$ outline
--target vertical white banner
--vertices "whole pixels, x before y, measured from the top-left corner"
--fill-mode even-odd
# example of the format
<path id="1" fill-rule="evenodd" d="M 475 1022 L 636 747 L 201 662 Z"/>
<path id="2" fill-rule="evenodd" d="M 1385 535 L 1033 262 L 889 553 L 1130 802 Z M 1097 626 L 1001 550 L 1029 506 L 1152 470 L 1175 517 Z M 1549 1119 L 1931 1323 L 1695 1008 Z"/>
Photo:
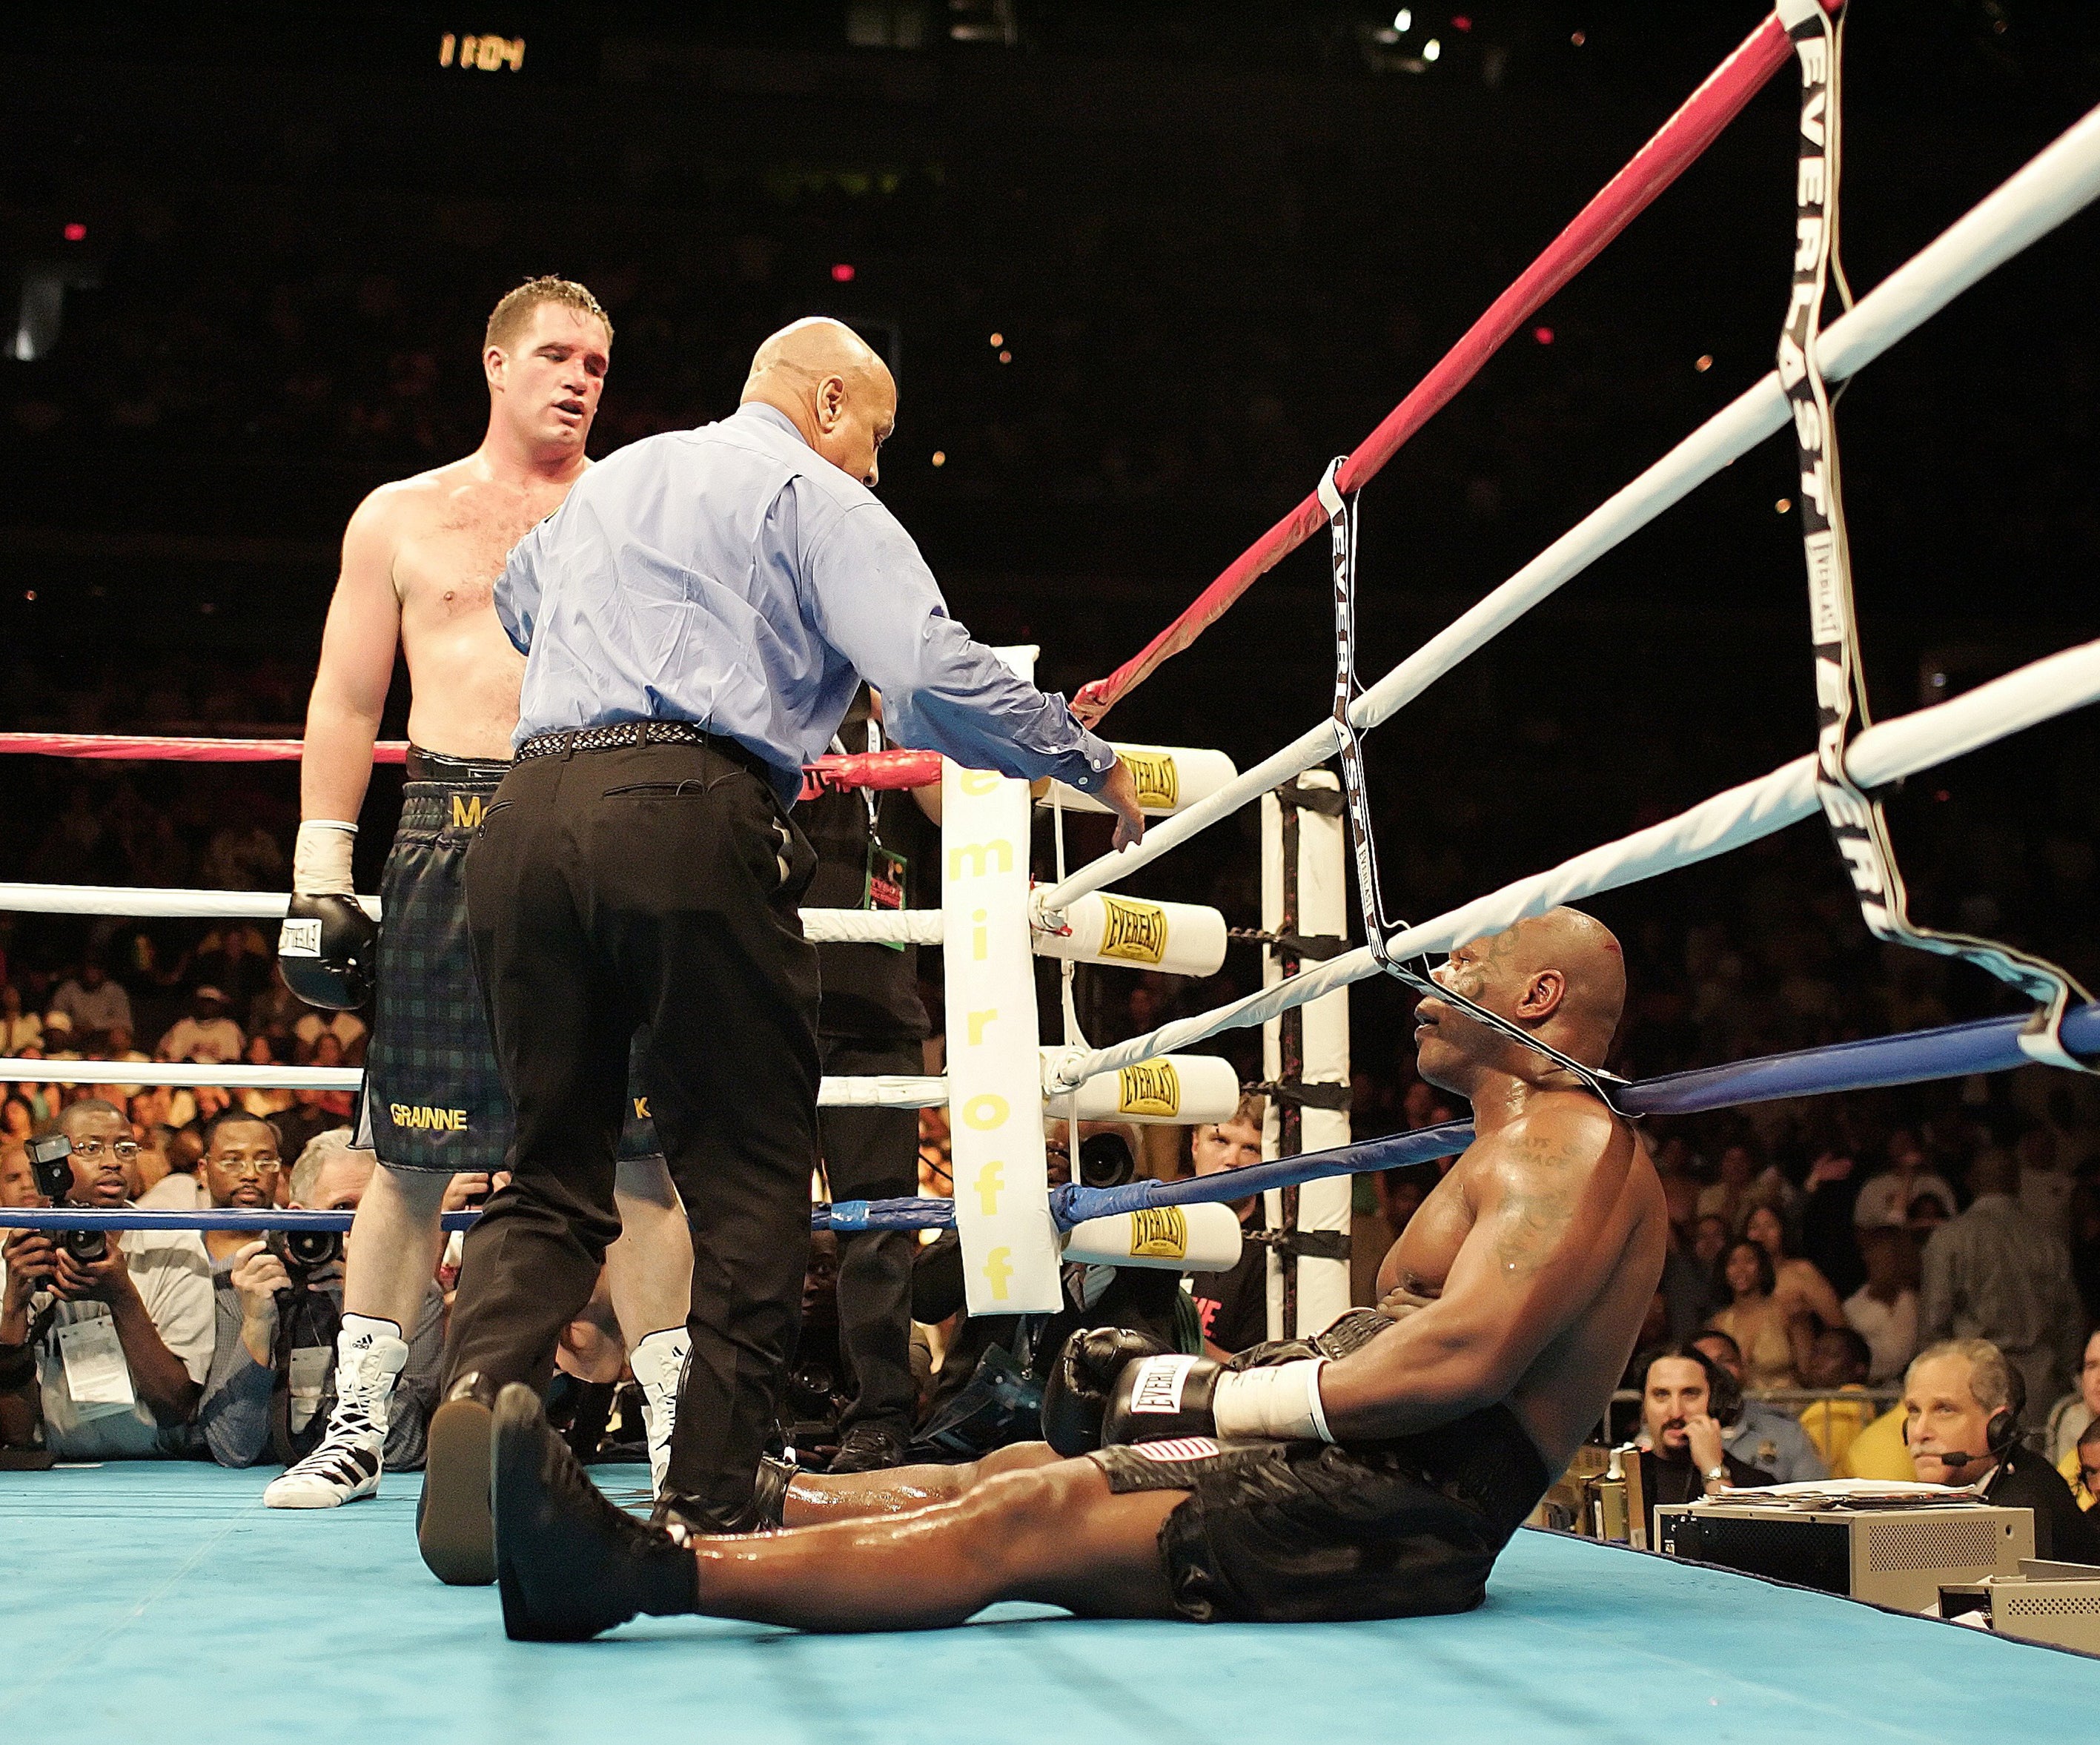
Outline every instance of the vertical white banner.
<path id="1" fill-rule="evenodd" d="M 1301 809 L 1298 811 L 1298 935 L 1348 937 L 1350 930 L 1343 820 Z M 1295 1337 L 1322 1331 L 1350 1306 L 1351 1269 L 1348 1260 L 1299 1259 L 1296 1326 L 1283 1326 L 1283 1260 L 1272 1251 L 1268 1261 L 1268 1328 L 1271 1338 Z M 1350 1080 L 1348 990 L 1343 987 L 1303 1007 L 1304 1082 L 1348 1085 Z M 1273 793 L 1262 797 L 1262 928 L 1273 933 L 1282 919 L 1284 874 L 1282 806 Z M 1342 1177 L 1305 1184 L 1299 1191 L 1298 1227 L 1300 1231 L 1350 1231 L 1353 1177 Z M 1352 1134 L 1348 1112 L 1305 1107 L 1301 1111 L 1301 1151 L 1308 1153 L 1348 1144 Z M 1273 1083 L 1282 1079 L 1281 1019 L 1264 1024 L 1264 1077 Z M 1276 1156 L 1282 1109 L 1272 1098 L 1264 1124 L 1264 1155 Z M 1304 788 L 1339 789 L 1333 772 L 1315 769 L 1298 779 Z M 1282 1228 L 1282 1194 L 1273 1191 L 1264 1196 L 1265 1222 L 1271 1229 Z M 1277 952 L 1264 948 L 1264 986 L 1283 979 Z"/>
<path id="2" fill-rule="evenodd" d="M 1032 807 L 1026 783 L 943 764 L 942 840 L 947 1067 L 956 1219 L 962 1248 L 968 1310 L 972 1315 L 1053 1312 L 1061 1305 L 1061 1245 L 1049 1210 L 1034 962 L 1027 909 Z M 1033 648 L 998 651 L 1024 678 L 1032 675 Z"/>

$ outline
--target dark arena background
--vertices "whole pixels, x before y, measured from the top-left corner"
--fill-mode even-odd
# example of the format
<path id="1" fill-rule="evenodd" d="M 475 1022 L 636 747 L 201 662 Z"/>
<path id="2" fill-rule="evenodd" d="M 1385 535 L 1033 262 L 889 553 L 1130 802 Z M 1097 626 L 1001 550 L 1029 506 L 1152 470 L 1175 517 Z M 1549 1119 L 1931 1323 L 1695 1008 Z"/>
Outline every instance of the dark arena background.
<path id="1" fill-rule="evenodd" d="M 731 413 L 757 342 L 799 316 L 839 317 L 889 363 L 901 398 L 879 490 L 978 638 L 1039 645 L 1043 688 L 1073 693 L 1133 655 L 1371 430 L 1759 21 L 1759 4 L 915 0 L 667 3 L 15 7 L 0 49 L 0 731 L 298 738 L 348 515 L 373 488 L 471 452 L 488 416 L 478 349 L 491 306 L 534 274 L 582 281 L 616 329 L 592 455 Z M 2089 1663 L 1681 1564 L 1521 1533 L 1477 1615 L 1297 1630 L 1065 1624 L 1016 1606 L 963 1634 L 832 1640 L 656 1620 L 595 1654 L 505 1643 L 488 1594 L 436 1588 L 408 1555 L 411 1473 L 346 1520 L 265 1514 L 244 1473 L 139 1464 L 0 1476 L 0 1734 L 279 1738 L 1038 1739 L 1073 1725 L 1101 1739 L 1948 1736 L 1950 1715 L 2023 1738 L 2089 1716 Z M 1454 669 L 1365 743 L 1388 907 L 1418 919 L 1673 815 L 1814 748 L 1816 722 L 1794 452 L 1782 436 L 1760 444 Z M 1793 258 L 1797 79 L 1789 61 L 1677 181 L 1535 314 L 1363 491 L 1358 670 L 1382 674 L 1772 369 Z M 2013 257 L 1847 384 L 1838 410 L 1862 646 L 1877 719 L 1933 707 L 2100 632 L 2100 219 L 2084 211 Z M 1625 942 L 1632 992 L 1610 1065 L 1630 1079 L 2027 1009 L 1980 971 L 1873 939 L 1820 819 L 1587 903 Z M 1855 0 L 1846 31 L 1843 268 L 1861 297 L 2100 103 L 2100 7 L 2076 0 Z M 2045 1177 L 2083 1336 L 2100 1317 L 2100 1095 L 2091 1076 L 2040 1068 L 1648 1121 L 1648 1143 L 1701 1213 L 1755 1173 L 1841 1299 L 1869 1276 L 1850 1221 L 1812 1215 L 1828 1156 L 1870 1177 L 1908 1146 L 1967 1208 L 1978 1157 L 2005 1152 Z M 1918 921 L 2012 941 L 2100 987 L 2100 715 L 2076 709 L 1898 784 L 1883 796 Z M 298 765 L 0 756 L 0 880 L 283 891 L 299 818 Z M 1114 739 L 1221 749 L 1244 771 L 1328 713 L 1334 647 L 1324 531 L 1113 712 Z M 0 979 L 35 1015 L 94 957 L 129 992 L 135 1045 L 151 1054 L 207 979 L 260 1001 L 275 979 L 231 925 L 0 911 Z M 1351 1128 L 1361 1140 L 1450 1117 L 1415 1077 L 1411 992 L 1382 977 L 1352 992 Z M 1083 968 L 1075 992 L 1089 1040 L 1108 1045 L 1259 988 L 1254 952 L 1203 980 Z M 1259 926 L 1260 843 L 1252 807 L 1127 884 Z M 1358 1254 L 1392 1239 L 1437 1173 L 1357 1177 Z M 357 888 L 374 890 L 400 800 L 386 766 L 361 815 Z M 250 1027 L 280 1065 L 315 1059 L 279 1001 Z M 1263 1078 L 1258 1030 L 1200 1044 Z M 1105 819 L 1073 824 L 1075 864 L 1107 848 Z M 56 1111 L 52 1086 L 22 1085 L 23 1130 Z M 942 960 L 920 957 L 938 1031 Z M 405 668 L 382 737 L 404 736 Z"/>

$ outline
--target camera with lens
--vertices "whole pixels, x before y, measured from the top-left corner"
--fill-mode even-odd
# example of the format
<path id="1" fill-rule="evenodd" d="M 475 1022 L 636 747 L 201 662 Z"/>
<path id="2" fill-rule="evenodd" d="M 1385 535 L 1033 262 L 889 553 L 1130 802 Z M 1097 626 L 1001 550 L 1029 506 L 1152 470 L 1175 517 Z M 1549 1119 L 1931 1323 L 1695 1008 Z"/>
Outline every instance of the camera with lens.
<path id="1" fill-rule="evenodd" d="M 69 1158 L 73 1147 L 68 1137 L 56 1133 L 28 1141 L 27 1149 L 39 1192 L 55 1207 L 68 1200 L 74 1183 Z M 55 1233 L 59 1244 L 74 1260 L 83 1264 L 99 1263 L 108 1254 L 108 1235 L 101 1230 L 70 1230 Z"/>
<path id="2" fill-rule="evenodd" d="M 282 1262 L 295 1288 L 302 1288 L 320 1270 L 343 1259 L 346 1239 L 342 1232 L 333 1230 L 300 1230 L 272 1232 L 267 1239 L 268 1248 Z"/>
<path id="3" fill-rule="evenodd" d="M 1136 1173 L 1135 1156 L 1127 1139 L 1120 1133 L 1105 1131 L 1089 1135 L 1081 1142 L 1077 1173 L 1081 1184 L 1089 1188 L 1101 1189 L 1122 1186 L 1133 1179 Z"/>

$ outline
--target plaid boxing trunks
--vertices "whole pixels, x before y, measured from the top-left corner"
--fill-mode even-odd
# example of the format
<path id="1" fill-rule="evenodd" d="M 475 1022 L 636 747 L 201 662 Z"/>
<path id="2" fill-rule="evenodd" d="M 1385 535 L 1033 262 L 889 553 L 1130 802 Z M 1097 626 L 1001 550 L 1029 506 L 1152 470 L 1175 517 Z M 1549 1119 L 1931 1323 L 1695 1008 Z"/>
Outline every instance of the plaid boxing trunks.
<path id="1" fill-rule="evenodd" d="M 505 1168 L 514 1137 L 513 1110 L 501 1080 L 473 961 L 463 880 L 465 855 L 508 765 L 440 757 L 411 746 L 401 816 L 382 877 L 382 917 L 373 1020 L 355 1144 L 375 1151 L 390 1167 L 445 1173 L 491 1172 Z M 650 1155 L 658 1150 L 646 1098 L 630 1066 L 629 1111 L 618 1146 L 623 1160 Z"/>

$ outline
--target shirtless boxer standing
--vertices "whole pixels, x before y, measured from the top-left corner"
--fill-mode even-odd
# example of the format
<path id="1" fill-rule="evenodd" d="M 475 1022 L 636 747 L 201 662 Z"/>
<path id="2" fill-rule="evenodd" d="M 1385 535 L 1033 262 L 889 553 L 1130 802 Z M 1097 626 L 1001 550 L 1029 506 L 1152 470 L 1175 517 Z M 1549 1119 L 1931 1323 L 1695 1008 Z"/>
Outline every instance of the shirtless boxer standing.
<path id="1" fill-rule="evenodd" d="M 1050 1445 L 1021 1444 L 964 1469 L 916 1468 L 829 1480 L 796 1475 L 779 1494 L 788 1530 L 765 1537 L 682 1539 L 643 1526 L 598 1495 L 523 1386 L 506 1388 L 497 1405 L 493 1510 L 506 1630 L 520 1640 L 580 1640 L 638 1615 L 695 1612 L 826 1631 L 955 1625 L 998 1600 L 1046 1601 L 1085 1615 L 1293 1621 L 1449 1613 L 1477 1605 L 1498 1553 L 1599 1417 L 1632 1350 L 1664 1263 L 1669 1218 L 1659 1180 L 1637 1134 L 1561 1067 L 1433 996 L 1417 1007 L 1422 1076 L 1471 1100 L 1477 1138 L 1410 1223 L 1384 1262 L 1379 1309 L 1352 1311 L 1317 1339 L 1260 1346 L 1225 1365 L 1169 1353 L 1118 1329 L 1074 1334 L 1043 1407 Z M 1458 949 L 1436 978 L 1579 1062 L 1603 1061 L 1624 1001 L 1624 961 L 1606 928 L 1564 908 Z"/>
<path id="2" fill-rule="evenodd" d="M 603 311 L 582 285 L 540 277 L 506 294 L 490 317 L 482 358 L 492 405 L 484 441 L 469 457 L 373 492 L 351 518 L 307 720 L 293 895 L 279 949 L 287 983 L 311 1004 L 342 1008 L 377 999 L 357 1142 L 382 1160 L 353 1223 L 336 1372 L 337 1403 L 324 1441 L 265 1491 L 270 1507 L 328 1508 L 377 1492 L 391 1391 L 408 1354 L 401 1330 L 413 1323 L 440 1251 L 440 1205 L 453 1175 L 501 1169 L 514 1129 L 472 965 L 461 875 L 465 850 L 509 762 L 524 665 L 494 612 L 492 588 L 513 545 L 558 506 L 589 465 L 585 446 L 602 389 L 612 332 Z M 617 1182 L 623 1235 L 607 1255 L 611 1294 L 648 1409 L 652 1473 L 660 1486 L 686 1340 L 691 1253 L 683 1212 L 660 1157 L 641 1156 L 630 1123 Z M 403 812 L 382 880 L 382 932 L 351 895 L 352 848 L 398 646 L 410 669 L 410 741 Z"/>

